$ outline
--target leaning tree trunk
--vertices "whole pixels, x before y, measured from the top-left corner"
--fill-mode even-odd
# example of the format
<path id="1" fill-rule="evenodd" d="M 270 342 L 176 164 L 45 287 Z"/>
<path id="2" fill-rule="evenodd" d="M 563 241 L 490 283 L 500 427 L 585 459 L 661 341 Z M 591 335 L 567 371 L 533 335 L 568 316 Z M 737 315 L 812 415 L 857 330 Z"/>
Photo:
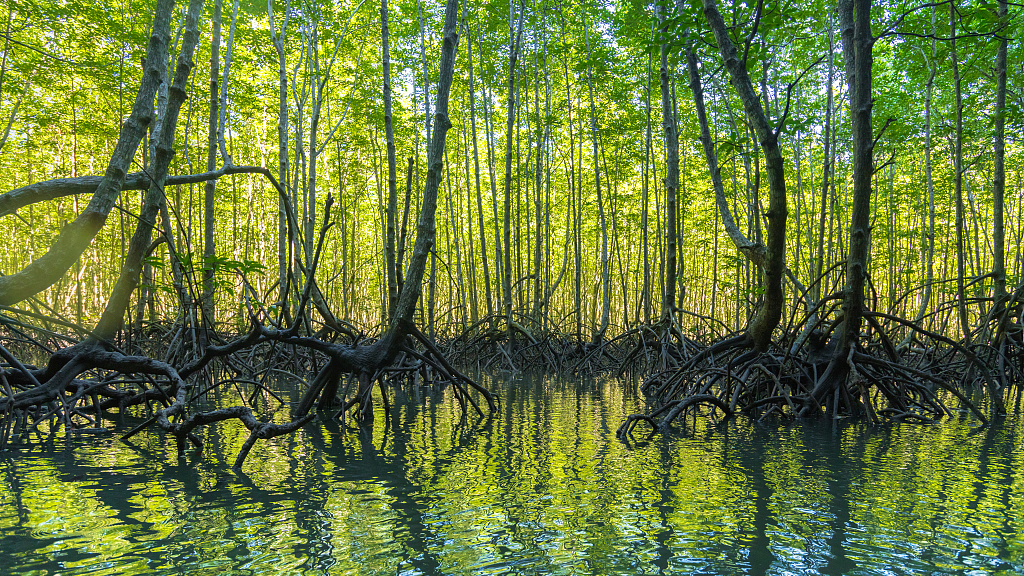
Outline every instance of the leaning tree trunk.
<path id="1" fill-rule="evenodd" d="M 144 204 L 139 216 L 139 222 L 131 240 L 122 268 L 107 305 L 90 339 L 111 342 L 122 327 L 133 290 L 137 287 L 144 257 L 148 248 L 163 198 L 165 181 L 174 151 L 174 135 L 181 106 L 185 100 L 187 82 L 193 66 L 192 58 L 198 39 L 198 23 L 204 0 L 190 0 L 183 41 L 163 118 L 159 121 L 160 129 L 158 134 L 153 169 L 153 181 L 145 196 Z"/>
<path id="2" fill-rule="evenodd" d="M 86 209 L 73 221 L 65 226 L 46 253 L 15 274 L 0 277 L 0 305 L 11 305 L 37 294 L 59 280 L 80 258 L 98 232 L 103 226 L 119 194 L 136 151 L 148 127 L 153 121 L 153 102 L 159 86 L 166 76 L 170 22 L 175 0 L 158 0 L 152 30 L 148 42 L 143 76 L 131 113 L 123 125 L 116 145 L 102 180 L 95 190 Z"/>
<path id="3" fill-rule="evenodd" d="M 764 250 L 764 289 L 763 300 L 746 329 L 746 338 L 757 351 L 765 351 L 770 344 L 773 332 L 780 322 L 784 304 L 782 281 L 785 270 L 785 250 L 786 222 L 788 214 L 784 169 L 784 162 L 778 142 L 778 133 L 770 125 L 747 72 L 745 58 L 741 59 L 729 35 L 728 30 L 714 0 L 704 0 L 704 15 L 715 37 L 724 63 L 743 105 L 748 120 L 753 127 L 764 155 L 769 187 L 769 206 L 765 215 L 768 221 L 765 247 L 755 246 L 747 255 Z"/>

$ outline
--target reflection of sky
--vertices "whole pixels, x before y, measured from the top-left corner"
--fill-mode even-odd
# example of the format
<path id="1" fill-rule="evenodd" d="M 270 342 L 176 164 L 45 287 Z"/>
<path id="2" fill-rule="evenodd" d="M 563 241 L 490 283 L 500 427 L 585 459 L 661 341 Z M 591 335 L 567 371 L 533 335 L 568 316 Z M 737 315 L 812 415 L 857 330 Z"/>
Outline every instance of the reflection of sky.
<path id="1" fill-rule="evenodd" d="M 0 574 L 242 573 L 397 574 L 475 574 L 808 573 L 849 574 L 1007 573 L 1024 568 L 1021 533 L 1022 473 L 1015 448 L 1023 439 L 1013 423 L 972 434 L 963 423 L 878 428 L 811 422 L 778 427 L 774 424 L 687 422 L 685 433 L 628 446 L 614 439 L 614 430 L 636 404 L 614 380 L 578 384 L 519 379 L 511 384 L 489 382 L 504 400 L 492 421 L 457 427 L 458 409 L 451 399 L 429 398 L 420 406 L 398 394 L 394 420 L 401 432 L 385 431 L 381 416 L 373 436 L 313 425 L 296 434 L 258 443 L 246 462 L 246 476 L 236 476 L 228 469 L 246 434 L 233 423 L 206 430 L 207 451 L 178 458 L 173 445 L 157 433 L 136 436 L 131 447 L 112 438 L 75 438 L 52 445 L 32 445 L 0 456 Z"/>

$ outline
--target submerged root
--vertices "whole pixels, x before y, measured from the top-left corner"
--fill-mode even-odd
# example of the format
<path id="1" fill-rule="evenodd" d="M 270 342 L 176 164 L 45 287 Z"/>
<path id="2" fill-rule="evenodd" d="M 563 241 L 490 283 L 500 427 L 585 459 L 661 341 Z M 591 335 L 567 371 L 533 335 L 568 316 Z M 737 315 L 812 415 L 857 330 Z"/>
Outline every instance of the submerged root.
<path id="1" fill-rule="evenodd" d="M 838 350 L 830 332 L 838 324 L 834 322 L 825 330 L 816 327 L 809 336 L 797 337 L 797 330 L 762 353 L 753 349 L 751 340 L 744 335 L 723 339 L 700 350 L 678 365 L 658 371 L 645 378 L 641 388 L 652 408 L 646 413 L 629 415 L 616 434 L 627 439 L 643 421 L 655 432 L 663 431 L 680 415 L 710 404 L 727 416 L 739 413 L 759 420 L 770 416 L 789 418 L 827 415 L 833 418 L 863 417 L 871 422 L 901 421 L 929 423 L 953 415 L 957 409 L 967 409 L 985 426 L 989 419 L 971 394 L 977 389 L 985 392 L 991 412 L 1003 412 L 1003 397 L 1012 384 L 1020 385 L 1022 349 L 1013 336 L 1020 331 L 1007 330 L 997 345 L 980 345 L 970 348 L 895 316 L 879 313 L 866 314 L 868 330 L 857 344 L 844 352 Z M 908 330 L 913 331 L 912 345 L 898 350 L 894 337 Z"/>
<path id="2" fill-rule="evenodd" d="M 104 421 L 123 417 L 131 407 L 144 408 L 149 418 L 121 436 L 124 441 L 153 426 L 175 438 L 179 454 L 189 443 L 202 450 L 202 442 L 196 431 L 199 427 L 227 420 L 238 420 L 250 431 L 233 464 L 239 470 L 256 441 L 294 432 L 317 416 L 312 407 L 329 408 L 341 403 L 343 412 L 356 407 L 356 419 L 366 426 L 373 421 L 372 388 L 378 385 L 387 418 L 390 410 L 385 384 L 448 385 L 464 413 L 471 409 L 480 415 L 495 408 L 495 397 L 466 375 L 454 368 L 434 343 L 413 326 L 404 327 L 402 336 L 393 331 L 374 341 L 336 343 L 288 330 L 271 329 L 255 321 L 247 334 L 225 344 L 207 347 L 203 354 L 180 366 L 142 355 L 130 355 L 90 341 L 53 351 L 44 369 L 22 363 L 14 353 L 0 345 L 0 358 L 7 367 L 0 369 L 0 450 L 12 439 L 30 440 L 31 435 L 55 435 L 60 430 L 105 430 Z M 317 374 L 286 422 L 264 421 L 286 403 L 269 388 L 268 379 L 278 374 L 301 380 L 300 373 Z M 207 400 L 214 391 L 233 388 L 238 394 L 241 405 L 213 408 Z M 340 379 L 346 374 L 356 375 L 361 383 L 356 390 L 339 389 Z M 256 406 L 262 398 L 264 402 L 263 416 L 258 416 Z"/>

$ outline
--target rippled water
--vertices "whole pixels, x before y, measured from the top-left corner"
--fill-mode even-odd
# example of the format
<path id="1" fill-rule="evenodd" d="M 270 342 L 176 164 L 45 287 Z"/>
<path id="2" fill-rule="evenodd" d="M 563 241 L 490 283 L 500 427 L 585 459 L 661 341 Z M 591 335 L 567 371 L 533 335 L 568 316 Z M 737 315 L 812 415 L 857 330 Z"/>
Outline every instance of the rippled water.
<path id="1" fill-rule="evenodd" d="M 1015 418 L 975 432 L 968 421 L 877 427 L 826 422 L 774 423 L 688 421 L 673 434 L 628 446 L 614 438 L 615 427 L 638 406 L 635 396 L 613 379 L 575 383 L 530 377 L 509 381 L 496 377 L 484 382 L 503 396 L 500 409 L 491 419 L 459 425 L 458 407 L 448 398 L 427 395 L 418 402 L 399 394 L 390 430 L 379 413 L 373 436 L 317 424 L 292 435 L 257 444 L 240 476 L 229 468 L 246 434 L 234 423 L 206 430 L 207 450 L 178 457 L 173 444 L 155 432 L 122 443 L 114 437 L 71 437 L 0 453 L 0 574 L 646 574 L 937 574 L 1006 574 L 1024 572 L 1022 431 Z"/>

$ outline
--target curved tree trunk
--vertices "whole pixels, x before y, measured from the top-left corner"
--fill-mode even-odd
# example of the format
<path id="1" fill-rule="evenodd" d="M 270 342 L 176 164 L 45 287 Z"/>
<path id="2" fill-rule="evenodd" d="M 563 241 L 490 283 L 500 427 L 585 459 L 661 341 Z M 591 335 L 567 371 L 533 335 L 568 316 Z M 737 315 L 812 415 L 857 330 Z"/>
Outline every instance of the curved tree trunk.
<path id="1" fill-rule="evenodd" d="M 47 252 L 16 273 L 0 277 L 0 305 L 11 305 L 37 294 L 59 280 L 79 259 L 104 224 L 109 213 L 117 199 L 128 170 L 146 130 L 153 121 L 153 102 L 159 86 L 166 76 L 171 17 L 175 0 L 158 0 L 152 28 L 147 47 L 143 78 L 130 115 L 123 125 L 116 145 L 103 177 L 85 210 L 73 221 L 64 227 Z"/>
<path id="2" fill-rule="evenodd" d="M 785 236 L 788 213 L 783 159 L 778 142 L 778 134 L 770 125 L 747 73 L 745 60 L 740 58 L 714 0 L 704 0 L 704 11 L 706 19 L 716 39 L 724 64 L 730 75 L 733 85 L 742 101 L 747 118 L 753 127 L 764 155 L 769 187 L 769 206 L 765 215 L 768 221 L 766 229 L 766 245 L 764 249 L 764 289 L 763 300 L 747 327 L 746 333 L 755 350 L 765 351 L 770 344 L 773 331 L 780 324 L 784 303 L 782 281 L 785 270 Z"/>
<path id="3" fill-rule="evenodd" d="M 128 308 L 132 292 L 137 287 L 144 257 L 150 243 L 155 222 L 164 198 L 164 183 L 174 152 L 174 135 L 181 106 L 186 98 L 186 85 L 193 66 L 192 58 L 198 39 L 198 23 L 204 0 L 190 0 L 183 41 L 163 118 L 160 118 L 153 169 L 153 181 L 145 197 L 144 205 L 140 213 L 138 225 L 132 239 L 120 273 L 105 309 L 90 339 L 101 341 L 112 341 L 123 326 L 125 314 Z"/>

